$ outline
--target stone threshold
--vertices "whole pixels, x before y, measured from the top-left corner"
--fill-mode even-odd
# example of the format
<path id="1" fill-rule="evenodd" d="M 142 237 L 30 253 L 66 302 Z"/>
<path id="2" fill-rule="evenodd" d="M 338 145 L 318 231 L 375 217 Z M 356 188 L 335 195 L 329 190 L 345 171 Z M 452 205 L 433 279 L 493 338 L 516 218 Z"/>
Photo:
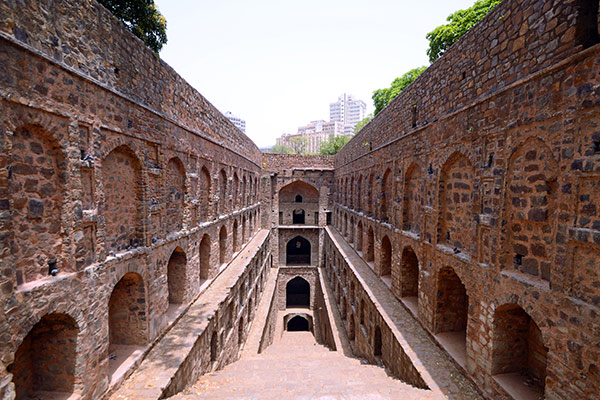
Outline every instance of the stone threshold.
<path id="1" fill-rule="evenodd" d="M 389 289 L 374 272 L 371 268 L 337 230 L 328 225 L 325 230 L 347 263 L 367 295 L 373 303 L 401 347 L 430 389 L 452 399 L 482 399 L 481 395 L 472 381 L 447 353 L 440 348 L 432 337 L 411 314 L 407 311 L 402 303 L 396 299 Z"/>
<path id="2" fill-rule="evenodd" d="M 195 346 L 200 345 L 198 341 L 214 317 L 221 303 L 229 297 L 229 288 L 233 287 L 239 278 L 245 271 L 254 254 L 260 250 L 269 234 L 269 230 L 260 230 L 228 264 L 211 283 L 202 294 L 185 309 L 169 330 L 155 344 L 146 354 L 139 366 L 114 394 L 106 393 L 103 398 L 118 399 L 140 399 L 155 400 L 163 398 L 164 394 Z"/>

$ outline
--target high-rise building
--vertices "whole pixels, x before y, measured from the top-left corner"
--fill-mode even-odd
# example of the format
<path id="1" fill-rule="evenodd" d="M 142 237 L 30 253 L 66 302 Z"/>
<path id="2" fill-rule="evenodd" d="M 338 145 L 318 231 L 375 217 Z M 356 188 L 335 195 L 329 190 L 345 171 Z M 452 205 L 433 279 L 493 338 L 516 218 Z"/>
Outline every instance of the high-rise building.
<path id="1" fill-rule="evenodd" d="M 246 125 L 246 121 L 243 119 L 235 115 L 229 111 L 228 110 L 225 114 L 226 118 L 227 118 L 239 129 L 243 132 L 245 133 Z"/>
<path id="2" fill-rule="evenodd" d="M 276 144 L 291 147 L 290 139 L 297 137 L 305 137 L 307 140 L 307 144 L 305 152 L 312 153 L 319 153 L 321 143 L 328 140 L 330 136 L 339 136 L 344 134 L 344 127 L 342 123 L 334 121 L 329 122 L 322 120 L 315 120 L 304 126 L 299 127 L 297 134 L 284 134 L 280 137 L 276 139 Z"/>
<path id="3" fill-rule="evenodd" d="M 338 97 L 338 102 L 330 103 L 330 121 L 334 121 L 342 123 L 344 127 L 344 134 L 349 135 L 353 134 L 355 127 L 359 121 L 365 118 L 366 114 L 366 104 L 363 100 L 356 99 L 351 95 L 345 93 Z"/>

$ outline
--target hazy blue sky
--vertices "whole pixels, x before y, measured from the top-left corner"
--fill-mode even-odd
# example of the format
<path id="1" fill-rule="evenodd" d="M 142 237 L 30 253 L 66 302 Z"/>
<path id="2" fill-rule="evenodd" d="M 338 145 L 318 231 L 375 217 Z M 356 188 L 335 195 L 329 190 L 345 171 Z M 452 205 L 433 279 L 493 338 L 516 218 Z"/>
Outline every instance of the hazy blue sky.
<path id="1" fill-rule="evenodd" d="M 209 1 L 187 0 L 155 0 L 162 14 L 166 17 L 168 42 L 159 55 L 222 112 L 230 111 L 246 120 L 248 136 L 260 147 L 271 146 L 282 133 L 294 133 L 298 127 L 316 119 L 329 119 L 329 106 L 343 91 L 352 94 L 368 103 L 368 113 L 373 111 L 371 96 L 373 90 L 388 86 L 394 78 L 415 67 L 428 65 L 426 33 L 444 22 L 451 12 L 469 7 L 475 0 L 423 0 L 419 1 L 383 0 L 356 1 L 352 0 L 254 1 L 233 0 Z"/>

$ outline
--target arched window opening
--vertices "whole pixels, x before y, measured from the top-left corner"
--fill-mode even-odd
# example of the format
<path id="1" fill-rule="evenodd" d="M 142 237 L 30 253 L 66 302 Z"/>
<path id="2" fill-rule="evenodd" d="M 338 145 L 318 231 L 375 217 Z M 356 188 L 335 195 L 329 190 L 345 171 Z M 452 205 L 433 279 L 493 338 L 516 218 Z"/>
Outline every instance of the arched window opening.
<path id="1" fill-rule="evenodd" d="M 166 211 L 166 217 L 167 233 L 175 232 L 181 230 L 183 227 L 183 215 L 185 195 L 185 169 L 182 162 L 176 157 L 170 159 L 167 165 L 166 178 L 166 197 L 165 201 Z"/>
<path id="2" fill-rule="evenodd" d="M 351 245 L 354 241 L 354 218 L 351 216 L 349 223 L 349 234 L 348 241 Z"/>
<path id="3" fill-rule="evenodd" d="M 235 219 L 233 225 L 233 229 L 232 233 L 233 239 L 233 252 L 237 252 L 239 250 L 238 231 L 238 224 L 237 219 Z"/>
<path id="4" fill-rule="evenodd" d="M 418 310 L 418 297 L 419 275 L 419 262 L 415 253 L 411 247 L 407 247 L 403 250 L 401 264 L 400 281 L 400 295 L 405 303 L 416 313 Z"/>
<path id="5" fill-rule="evenodd" d="M 533 398 L 542 398 L 544 393 L 548 348 L 544 346 L 542 334 L 539 328 L 530 316 L 518 304 L 508 304 L 497 308 L 494 315 L 493 329 L 492 374 L 498 383 L 510 392 L 510 387 L 518 387 L 520 391 L 531 392 Z"/>
<path id="6" fill-rule="evenodd" d="M 311 246 L 310 242 L 306 239 L 300 236 L 296 236 L 287 243 L 286 248 L 286 265 L 310 265 L 311 261 Z"/>
<path id="7" fill-rule="evenodd" d="M 287 324 L 287 331 L 309 331 L 309 323 L 307 319 L 301 316 L 295 316 L 289 320 Z"/>
<path id="8" fill-rule="evenodd" d="M 391 287 L 392 283 L 391 275 L 392 271 L 392 248 L 391 243 L 387 235 L 383 237 L 381 245 L 380 273 L 381 278 L 388 287 Z"/>
<path id="9" fill-rule="evenodd" d="M 373 343 L 373 348 L 374 356 L 377 357 L 381 357 L 382 353 L 382 337 L 381 330 L 379 326 L 376 326 L 374 334 Z"/>
<path id="10" fill-rule="evenodd" d="M 355 315 L 351 314 L 348 319 L 349 320 L 348 327 L 348 339 L 353 342 L 355 339 L 355 325 L 354 316 Z"/>
<path id="11" fill-rule="evenodd" d="M 388 168 L 384 174 L 382 184 L 380 197 L 381 199 L 381 213 L 380 217 L 383 222 L 390 222 L 389 208 L 389 204 L 392 198 L 392 179 L 391 172 Z"/>
<path id="12" fill-rule="evenodd" d="M 199 198 L 200 202 L 199 207 L 199 214 L 200 222 L 204 222 L 208 220 L 210 213 L 210 196 L 211 180 L 210 175 L 206 167 L 202 167 L 200 172 L 199 183 L 200 193 Z"/>
<path id="13" fill-rule="evenodd" d="M 242 317 L 240 317 L 238 324 L 238 346 L 241 346 L 243 342 L 244 338 L 244 318 Z"/>
<path id="14" fill-rule="evenodd" d="M 61 259 L 64 232 L 61 230 L 64 199 L 64 187 L 67 168 L 66 161 L 59 143 L 40 127 L 28 126 L 14 131 L 12 135 L 3 136 L 3 141 L 9 139 L 12 147 L 8 182 L 3 175 L 3 194 L 8 184 L 9 196 L 15 201 L 10 201 L 10 206 L 15 246 L 11 246 L 11 251 L 15 257 L 15 269 L 17 286 L 49 275 L 53 269 L 58 268 L 59 272 L 68 272 L 73 270 L 70 262 Z M 84 193 L 83 201 L 90 209 L 94 207 L 92 176 L 88 176 L 88 191 Z M 132 186 L 127 194 L 119 194 L 137 199 L 136 187 Z M 138 221 L 132 218 L 132 238 L 136 238 L 135 234 Z M 108 244 L 114 239 L 112 230 L 107 237 Z M 132 167 L 132 175 L 128 178 L 133 182 L 136 176 Z M 3 144 L 3 156 L 10 150 Z M 8 200 L 2 200 L 7 202 L 1 209 L 9 209 Z M 108 218 L 107 225 L 112 223 L 114 219 Z M 89 236 L 96 236 L 93 230 Z M 112 190 L 108 197 L 112 200 Z M 110 216 L 112 210 L 106 210 Z M 125 246 L 129 245 L 128 237 Z"/>
<path id="15" fill-rule="evenodd" d="M 465 288 L 459 277 L 451 267 L 442 267 L 438 273 L 434 330 L 442 346 L 453 349 L 451 354 L 461 366 L 466 365 L 466 335 L 468 319 L 468 305 L 469 299 Z"/>
<path id="16" fill-rule="evenodd" d="M 219 261 L 221 265 L 226 263 L 227 261 L 227 231 L 225 226 L 222 226 L 220 230 L 219 237 L 219 251 L 220 249 L 219 257 Z"/>
<path id="17" fill-rule="evenodd" d="M 63 314 L 48 314 L 41 319 L 29 332 L 15 353 L 14 362 L 7 367 L 8 372 L 13 374 L 13 380 L 17 399 L 54 398 L 52 393 L 72 393 L 74 389 L 77 351 L 76 347 L 79 330 L 75 321 L 70 316 Z"/>
<path id="18" fill-rule="evenodd" d="M 287 283 L 286 288 L 286 308 L 310 308 L 310 284 L 304 279 L 300 277 L 295 277 Z"/>
<path id="19" fill-rule="evenodd" d="M 217 360 L 218 350 L 218 340 L 217 333 L 213 332 L 211 337 L 210 344 L 210 358 L 211 362 L 215 362 Z"/>
<path id="20" fill-rule="evenodd" d="M 293 212 L 293 224 L 305 224 L 305 211 L 302 209 L 295 209 Z"/>
<path id="21" fill-rule="evenodd" d="M 227 175 L 225 170 L 221 170 L 219 177 L 219 205 L 218 209 L 220 214 L 224 214 L 227 210 L 227 200 L 228 202 L 227 193 Z"/>
<path id="22" fill-rule="evenodd" d="M 295 196 L 295 202 L 300 203 L 304 200 L 303 199 L 302 196 L 298 194 L 298 195 Z"/>
<path id="23" fill-rule="evenodd" d="M 599 2 L 596 0 L 579 0 L 579 19 L 576 34 L 578 37 L 579 41 L 585 48 L 590 47 L 600 42 L 599 27 L 599 17 L 598 13 L 599 9 Z"/>
<path id="24" fill-rule="evenodd" d="M 200 243 L 199 250 L 200 252 L 199 257 L 200 269 L 199 267 L 200 281 L 201 283 L 209 278 L 210 264 L 210 240 L 209 235 L 205 234 L 202 239 Z"/>
<path id="25" fill-rule="evenodd" d="M 145 285 L 142 277 L 138 273 L 127 272 L 115 286 L 109 300 L 109 351 L 108 355 L 109 361 L 109 376 L 112 378 L 122 364 L 126 362 L 147 343 L 147 318 Z"/>
<path id="26" fill-rule="evenodd" d="M 422 215 L 422 193 L 421 170 L 417 165 L 413 165 L 407 172 L 405 177 L 403 203 L 403 230 L 413 232 L 419 234 L 421 225 Z"/>
<path id="27" fill-rule="evenodd" d="M 356 245 L 356 249 L 357 251 L 362 252 L 363 248 L 363 228 L 362 221 L 359 221 L 357 228 Z"/>
<path id="28" fill-rule="evenodd" d="M 368 262 L 373 262 L 374 260 L 374 233 L 372 227 L 369 227 L 367 238 L 366 260 Z"/>
<path id="29" fill-rule="evenodd" d="M 168 262 L 167 269 L 168 299 L 170 304 L 180 304 L 184 302 L 186 275 L 186 266 L 187 262 L 185 252 L 178 246 L 173 252 Z"/>

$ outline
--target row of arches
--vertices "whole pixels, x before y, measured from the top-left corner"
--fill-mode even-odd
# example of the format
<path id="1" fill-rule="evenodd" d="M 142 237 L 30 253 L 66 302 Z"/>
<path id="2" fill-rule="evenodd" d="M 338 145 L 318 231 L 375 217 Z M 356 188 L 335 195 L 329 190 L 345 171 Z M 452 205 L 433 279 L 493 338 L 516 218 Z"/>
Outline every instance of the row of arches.
<path id="1" fill-rule="evenodd" d="M 85 361 L 82 356 L 81 335 L 90 331 L 64 312 L 52 312 L 43 316 L 28 332 L 14 354 L 14 361 L 7 367 L 7 371 L 13 375 L 17 399 L 32 398 L 36 396 L 50 396 L 77 392 L 82 384 L 80 376 L 76 373 L 78 365 Z M 141 271 L 128 271 L 114 285 L 107 302 L 108 344 L 102 357 L 108 361 L 109 380 L 134 351 L 138 351 L 148 345 L 151 339 L 149 329 L 149 282 L 145 281 Z M 268 271 L 265 260 L 265 250 L 261 250 L 254 259 L 246 274 L 240 277 L 239 289 L 239 307 L 246 305 L 248 312 L 240 317 L 238 331 L 238 345 L 245 339 L 244 316 L 249 322 L 253 317 L 252 311 L 258 300 L 258 292 L 263 290 L 264 280 Z M 189 281 L 189 257 L 181 247 L 177 246 L 172 252 L 167 265 L 168 303 L 177 304 L 187 301 L 184 291 L 185 281 Z M 199 251 L 200 264 L 199 275 L 195 282 L 201 282 L 208 278 L 211 246 L 209 234 L 204 234 L 200 242 Z M 211 348 L 211 357 L 217 358 L 217 342 Z M 231 295 L 232 301 L 238 297 Z"/>
<path id="2" fill-rule="evenodd" d="M 163 168 L 154 164 L 143 163 L 132 148 L 126 144 L 118 144 L 97 161 L 82 149 L 80 175 L 82 186 L 82 204 L 84 209 L 96 210 L 102 223 L 98 226 L 85 227 L 90 236 L 85 239 L 95 242 L 97 229 L 106 253 L 122 251 L 152 243 L 161 236 L 184 229 L 186 223 L 196 224 L 209 220 L 213 203 L 224 211 L 248 206 L 258 201 L 258 176 L 248 171 L 230 171 L 230 167 L 221 167 L 216 174 L 218 184 L 214 185 L 208 164 L 200 165 L 197 171 L 190 171 L 177 155 L 167 159 Z M 54 136 L 38 125 L 25 125 L 13 131 L 9 138 L 12 149 L 9 160 L 9 200 L 15 237 L 16 280 L 18 285 L 47 276 L 53 265 L 59 266 L 56 270 L 70 272 L 73 262 L 67 262 L 70 256 L 62 251 L 67 235 L 71 230 L 69 216 L 73 207 L 65 203 L 64 193 L 71 184 L 66 154 Z M 185 221 L 186 209 L 190 210 L 190 218 Z M 87 255 L 86 260 L 94 261 L 94 255 Z M 96 242 L 87 251 L 95 251 Z M 29 235 L 33 230 L 37 235 Z"/>
<path id="3" fill-rule="evenodd" d="M 438 244 L 446 246 L 455 251 L 477 256 L 477 228 L 480 214 L 484 213 L 497 218 L 501 217 L 510 223 L 505 231 L 505 242 L 503 258 L 505 266 L 545 280 L 550 280 L 550 253 L 539 250 L 553 242 L 552 222 L 556 215 L 557 181 L 557 161 L 549 147 L 540 139 L 531 136 L 514 149 L 507 162 L 504 183 L 494 191 L 488 187 L 483 187 L 474 165 L 466 155 L 458 151 L 451 154 L 442 165 L 439 172 L 431 165 L 425 166 L 412 162 L 403 174 L 402 168 L 394 169 L 391 164 L 379 176 L 379 171 L 356 172 L 337 179 L 337 202 L 349 209 L 374 217 L 397 228 L 419 235 L 424 234 L 424 207 L 434 207 L 437 211 L 436 228 L 432 236 Z M 348 217 L 338 212 L 338 228 L 343 232 Z M 481 168 L 502 168 L 501 164 L 495 166 L 493 153 Z M 503 193 L 502 211 L 491 198 Z M 521 261 L 513 264 L 515 257 Z M 437 186 L 437 190 L 429 190 L 433 186 Z M 491 258 L 481 261 L 492 262 Z"/>
<path id="4" fill-rule="evenodd" d="M 507 303 L 496 306 L 489 326 L 476 328 L 491 333 L 489 338 L 491 359 L 488 370 L 489 375 L 500 381 L 508 378 L 510 382 L 526 382 L 526 386 L 534 392 L 543 394 L 546 371 L 548 348 L 538 325 L 522 306 L 516 303 Z M 438 268 L 433 277 L 434 290 L 429 299 L 433 307 L 432 323 L 423 322 L 424 326 L 431 331 L 446 350 L 464 367 L 467 362 L 467 347 L 473 346 L 468 342 L 478 335 L 467 333 L 476 329 L 471 322 L 488 323 L 473 312 L 478 309 L 471 306 L 478 303 L 477 299 L 472 299 L 463 281 L 453 267 L 446 265 Z M 377 308 L 372 304 L 348 265 L 329 239 L 326 245 L 328 252 L 325 265 L 328 278 L 332 284 L 349 337 L 353 339 L 358 332 L 357 326 L 365 327 L 362 331 L 367 333 L 375 331 L 370 316 L 377 312 Z M 420 293 L 420 284 L 421 266 L 417 255 L 410 246 L 405 246 L 402 250 L 398 281 L 398 286 L 393 289 L 394 294 L 412 310 L 413 314 L 423 321 L 424 316 L 418 306 L 419 295 L 428 298 L 428 294 Z M 381 339 L 370 337 L 374 353 L 381 350 L 375 344 Z M 347 287 L 348 299 L 342 289 Z M 354 315 L 353 309 L 357 310 L 358 315 Z"/>

